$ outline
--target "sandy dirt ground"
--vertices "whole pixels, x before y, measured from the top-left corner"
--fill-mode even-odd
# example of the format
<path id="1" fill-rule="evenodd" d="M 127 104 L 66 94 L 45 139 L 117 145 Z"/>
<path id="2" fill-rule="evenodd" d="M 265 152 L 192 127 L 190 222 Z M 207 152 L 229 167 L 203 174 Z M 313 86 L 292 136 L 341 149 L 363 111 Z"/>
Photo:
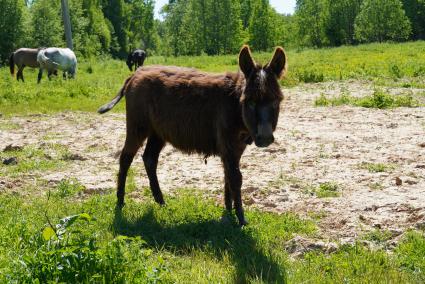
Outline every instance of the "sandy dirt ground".
<path id="1" fill-rule="evenodd" d="M 314 99 L 321 94 L 336 95 L 346 90 L 359 97 L 373 93 L 373 86 L 367 82 L 352 81 L 305 85 L 285 90 L 278 127 L 275 133 L 276 142 L 267 149 L 260 149 L 253 146 L 248 147 L 242 158 L 241 168 L 244 179 L 242 190 L 245 206 L 276 212 L 294 212 L 303 216 L 317 219 L 319 228 L 318 238 L 326 242 L 349 243 L 368 231 L 376 229 L 390 230 L 395 239 L 409 228 L 425 227 L 425 108 L 400 108 L 388 110 L 370 109 L 349 106 L 333 107 L 314 107 Z M 110 190 L 115 187 L 115 178 L 118 168 L 118 158 L 125 136 L 125 114 L 107 114 L 102 116 L 91 113 L 66 112 L 54 115 L 19 116 L 10 118 L 0 118 L 2 124 L 12 123 L 19 126 L 11 130 L 0 130 L 0 151 L 9 145 L 40 145 L 47 142 L 65 145 L 79 158 L 69 163 L 67 167 L 59 171 L 39 173 L 43 179 L 53 184 L 64 178 L 77 178 L 86 188 L 87 192 Z M 161 153 L 158 169 L 158 176 L 164 193 L 173 194 L 177 188 L 195 188 L 206 192 L 222 204 L 223 174 L 220 159 L 209 157 L 206 165 L 202 156 L 187 156 L 168 146 Z M 325 181 L 338 184 L 339 197 L 319 198 L 314 194 L 314 188 Z M 141 157 L 142 148 L 133 165 L 138 188 L 149 186 Z M 373 173 L 362 167 L 362 163 L 381 163 L 392 166 L 385 172 Z M 3 181 L 3 187 L 13 182 L 17 187 L 33 182 L 30 175 L 25 178 Z M 393 88 L 388 91 L 397 94 L 406 90 Z M 132 193 L 127 198 L 137 198 L 137 193 Z M 401 179 L 401 185 L 396 185 L 396 179 Z M 424 92 L 410 89 L 409 92 Z"/>

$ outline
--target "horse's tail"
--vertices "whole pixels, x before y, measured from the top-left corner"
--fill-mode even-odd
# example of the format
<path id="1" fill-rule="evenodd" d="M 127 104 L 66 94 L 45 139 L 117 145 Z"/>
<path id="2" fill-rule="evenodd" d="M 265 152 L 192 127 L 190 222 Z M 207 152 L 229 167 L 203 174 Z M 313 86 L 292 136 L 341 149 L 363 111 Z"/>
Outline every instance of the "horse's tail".
<path id="1" fill-rule="evenodd" d="M 107 112 L 113 108 L 122 98 L 124 95 L 125 97 L 125 92 L 128 82 L 131 80 L 132 76 L 127 79 L 126 80 L 123 86 L 119 91 L 117 95 L 113 100 L 99 108 L 98 111 L 99 114 L 102 114 Z"/>
<path id="2" fill-rule="evenodd" d="M 10 72 L 13 77 L 14 74 L 15 69 L 14 71 L 15 66 L 14 59 L 14 54 L 13 52 L 10 56 L 9 61 Z"/>

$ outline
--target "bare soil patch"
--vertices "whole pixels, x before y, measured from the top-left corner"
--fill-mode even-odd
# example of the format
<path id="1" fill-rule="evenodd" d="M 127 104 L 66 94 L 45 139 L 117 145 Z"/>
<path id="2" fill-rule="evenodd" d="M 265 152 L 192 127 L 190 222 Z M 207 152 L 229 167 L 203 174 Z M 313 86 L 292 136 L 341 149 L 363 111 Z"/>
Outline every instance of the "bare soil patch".
<path id="1" fill-rule="evenodd" d="M 314 107 L 314 99 L 322 93 L 334 95 L 347 90 L 356 96 L 371 95 L 374 86 L 367 82 L 354 81 L 304 85 L 284 91 L 285 96 L 274 145 L 264 150 L 249 145 L 242 159 L 243 187 L 243 196 L 246 205 L 269 211 L 280 212 L 290 211 L 317 219 L 320 229 L 318 238 L 341 242 L 350 242 L 367 231 L 375 229 L 391 230 L 396 238 L 407 228 L 425 226 L 425 108 L 369 109 L 348 106 L 336 107 Z M 16 192 L 40 178 L 53 185 L 64 178 L 75 178 L 87 188 L 86 193 L 114 189 L 118 163 L 117 159 L 125 138 L 125 114 L 109 114 L 102 116 L 91 113 L 66 112 L 54 115 L 17 116 L 12 118 L 0 117 L 0 125 L 15 125 L 0 129 L 0 151 L 8 147 L 56 143 L 67 147 L 71 154 L 67 166 L 59 170 L 42 172 L 17 178 L 0 175 L 0 191 L 12 189 Z M 177 188 L 196 188 L 207 192 L 222 202 L 223 175 L 220 160 L 214 157 L 208 158 L 206 165 L 203 156 L 187 156 L 167 145 L 160 157 L 158 175 L 163 192 L 170 194 Z M 138 188 L 147 187 L 149 183 L 139 154 L 133 165 Z M 337 197 L 319 198 L 316 190 L 319 185 L 327 182 L 337 185 Z M 370 171 L 366 165 L 388 165 L 382 172 Z M 407 91 L 415 93 L 424 91 L 392 88 L 390 92 L 396 94 Z"/>

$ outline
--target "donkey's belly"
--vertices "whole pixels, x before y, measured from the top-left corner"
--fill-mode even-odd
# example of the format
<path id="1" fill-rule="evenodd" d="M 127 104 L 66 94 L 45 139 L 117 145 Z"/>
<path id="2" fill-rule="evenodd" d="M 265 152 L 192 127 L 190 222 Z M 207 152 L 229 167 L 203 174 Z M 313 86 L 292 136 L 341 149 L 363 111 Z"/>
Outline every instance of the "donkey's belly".
<path id="1" fill-rule="evenodd" d="M 152 124 L 154 132 L 165 141 L 182 151 L 188 153 L 198 153 L 206 155 L 217 155 L 219 151 L 217 145 L 216 132 L 214 128 L 209 125 L 202 126 L 198 123 L 191 123 L 188 121 L 171 120 L 163 122 L 157 121 Z"/>

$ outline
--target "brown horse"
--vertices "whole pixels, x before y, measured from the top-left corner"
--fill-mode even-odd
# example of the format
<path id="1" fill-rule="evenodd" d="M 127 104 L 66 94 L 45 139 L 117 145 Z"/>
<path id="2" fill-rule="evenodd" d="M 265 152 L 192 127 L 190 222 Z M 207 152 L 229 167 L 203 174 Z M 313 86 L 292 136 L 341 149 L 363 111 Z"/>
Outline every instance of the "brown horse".
<path id="1" fill-rule="evenodd" d="M 20 80 L 24 81 L 23 72 L 24 67 L 28 66 L 29 67 L 35 68 L 39 68 L 39 64 L 37 61 L 37 57 L 38 53 L 42 48 L 37 49 L 27 48 L 21 48 L 13 52 L 10 56 L 9 65 L 11 74 L 14 75 L 14 71 L 15 64 L 17 65 L 18 69 L 17 76 L 17 80 L 22 79 Z"/>
<path id="2" fill-rule="evenodd" d="M 225 178 L 225 207 L 229 213 L 232 209 L 232 200 L 240 226 L 247 224 L 244 215 L 241 197 L 242 177 L 239 166 L 241 157 L 247 145 L 253 142 L 259 147 L 266 147 L 275 141 L 273 134 L 277 124 L 280 104 L 283 97 L 278 80 L 286 70 L 286 54 L 280 46 L 276 49 L 272 59 L 267 65 L 262 66 L 254 62 L 248 47 L 244 46 L 239 55 L 239 65 L 242 72 L 221 74 L 211 74 L 185 68 L 160 66 L 143 67 L 138 69 L 134 75 L 128 78 L 117 96 L 109 103 L 99 109 L 99 113 L 105 113 L 114 107 L 122 97 L 126 95 L 126 112 L 127 134 L 125 144 L 120 157 L 120 165 L 117 190 L 118 206 L 124 206 L 125 185 L 127 173 L 135 155 L 147 138 L 147 144 L 142 156 L 149 180 L 152 193 L 156 202 L 165 204 L 159 185 L 156 172 L 159 154 L 167 142 L 186 153 L 199 153 L 207 156 L 214 155 L 219 156 L 223 163 Z"/>

